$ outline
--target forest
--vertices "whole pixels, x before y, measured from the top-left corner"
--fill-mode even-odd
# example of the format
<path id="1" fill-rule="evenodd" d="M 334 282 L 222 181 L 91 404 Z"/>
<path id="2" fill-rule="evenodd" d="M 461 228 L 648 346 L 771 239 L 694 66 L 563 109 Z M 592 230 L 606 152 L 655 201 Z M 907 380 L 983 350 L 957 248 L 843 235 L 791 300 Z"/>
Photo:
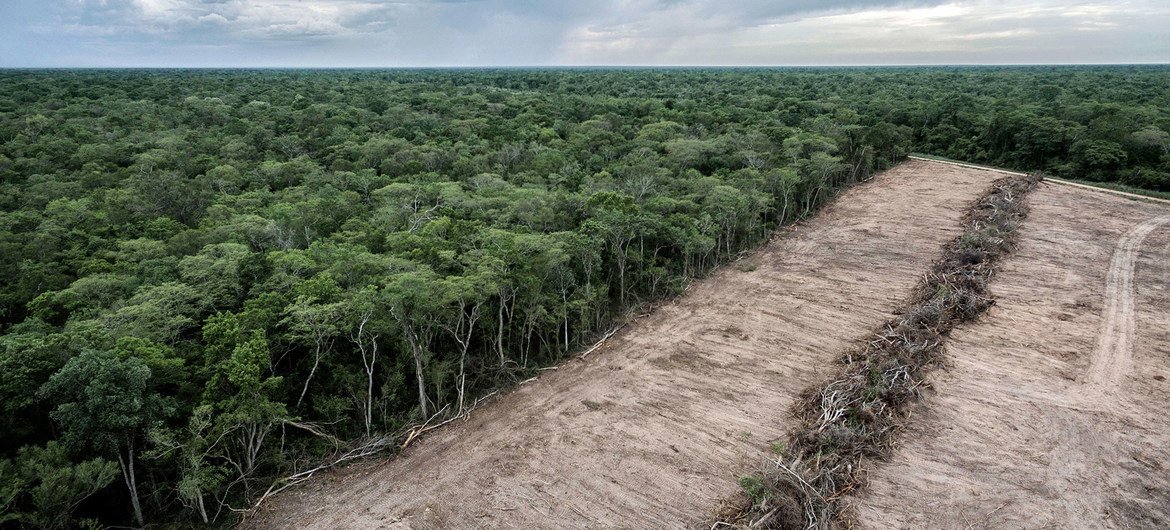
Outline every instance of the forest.
<path id="1" fill-rule="evenodd" d="M 648 304 L 683 293 L 689 283 L 765 241 L 777 227 L 805 218 L 847 186 L 918 152 L 1077 179 L 1170 192 L 1170 66 L 1055 66 L 775 69 L 40 70 L 0 70 L 0 391 L 0 525 L 20 527 L 231 525 L 274 481 L 372 441 L 400 435 L 410 426 L 465 414 L 480 397 L 515 384 L 578 351 Z"/>

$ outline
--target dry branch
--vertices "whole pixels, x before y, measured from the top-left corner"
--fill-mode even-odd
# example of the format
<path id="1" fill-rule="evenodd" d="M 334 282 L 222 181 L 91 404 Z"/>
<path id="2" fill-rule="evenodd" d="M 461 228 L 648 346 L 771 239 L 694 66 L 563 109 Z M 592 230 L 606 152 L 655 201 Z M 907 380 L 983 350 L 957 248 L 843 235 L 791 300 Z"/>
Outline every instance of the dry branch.
<path id="1" fill-rule="evenodd" d="M 625 326 L 625 322 L 617 326 L 616 326 L 607 333 L 597 342 L 594 345 L 578 356 L 578 359 L 583 359 L 591 353 L 601 347 L 605 342 L 619 331 Z"/>

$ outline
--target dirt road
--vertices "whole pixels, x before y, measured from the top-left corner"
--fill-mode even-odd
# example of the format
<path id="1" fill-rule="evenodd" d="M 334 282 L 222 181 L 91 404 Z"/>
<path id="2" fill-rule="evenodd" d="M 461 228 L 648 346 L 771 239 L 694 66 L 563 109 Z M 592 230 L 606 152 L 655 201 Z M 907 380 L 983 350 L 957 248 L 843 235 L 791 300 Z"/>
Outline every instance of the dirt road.
<path id="1" fill-rule="evenodd" d="M 686 295 L 625 329 L 582 362 L 570 362 L 488 405 L 464 423 L 450 424 L 389 461 L 359 465 L 327 474 L 306 486 L 280 495 L 246 526 L 299 528 L 498 527 L 519 525 L 553 528 L 682 526 L 710 516 L 720 503 L 738 493 L 737 479 L 757 468 L 773 440 L 782 438 L 790 422 L 788 410 L 796 394 L 821 377 L 838 353 L 888 317 L 909 292 L 944 243 L 956 235 L 963 211 L 998 175 L 985 171 L 912 160 L 849 191 L 810 222 L 777 238 L 747 260 L 725 268 L 697 285 Z"/>
<path id="2" fill-rule="evenodd" d="M 1021 230 L 1021 244 L 991 284 L 998 303 L 984 319 L 954 331 L 948 346 L 949 368 L 932 374 L 933 385 L 891 462 L 876 466 L 870 477 L 870 489 L 854 501 L 860 522 L 868 528 L 1170 528 L 1170 327 L 1170 208 L 1055 184 L 1045 184 L 1029 196 L 1033 211 Z"/>

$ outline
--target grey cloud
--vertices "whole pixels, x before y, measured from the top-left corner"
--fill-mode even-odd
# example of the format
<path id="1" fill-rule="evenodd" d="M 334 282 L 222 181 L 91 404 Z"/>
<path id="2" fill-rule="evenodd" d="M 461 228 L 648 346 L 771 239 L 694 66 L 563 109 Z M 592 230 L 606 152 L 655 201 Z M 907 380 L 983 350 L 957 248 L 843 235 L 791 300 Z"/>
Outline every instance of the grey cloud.
<path id="1" fill-rule="evenodd" d="M 74 62 L 78 64 L 232 66 L 389 66 L 589 64 L 849 64 L 881 62 L 1072 62 L 1170 61 L 1170 7 L 1162 0 L 737 0 L 71 0 L 1 0 L 26 16 L 7 19 L 35 21 L 16 28 L 0 18 L 0 60 L 13 64 Z"/>

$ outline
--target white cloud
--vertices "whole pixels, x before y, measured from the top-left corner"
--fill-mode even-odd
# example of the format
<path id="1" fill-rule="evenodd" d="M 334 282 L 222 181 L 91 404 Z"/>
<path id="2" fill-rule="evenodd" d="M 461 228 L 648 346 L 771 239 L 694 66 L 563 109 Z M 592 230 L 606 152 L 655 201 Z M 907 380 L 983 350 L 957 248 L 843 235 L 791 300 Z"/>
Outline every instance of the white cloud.
<path id="1" fill-rule="evenodd" d="M 218 13 L 211 13 L 198 17 L 198 21 L 201 22 L 216 25 L 226 25 L 230 23 L 228 19 L 222 15 Z"/>

